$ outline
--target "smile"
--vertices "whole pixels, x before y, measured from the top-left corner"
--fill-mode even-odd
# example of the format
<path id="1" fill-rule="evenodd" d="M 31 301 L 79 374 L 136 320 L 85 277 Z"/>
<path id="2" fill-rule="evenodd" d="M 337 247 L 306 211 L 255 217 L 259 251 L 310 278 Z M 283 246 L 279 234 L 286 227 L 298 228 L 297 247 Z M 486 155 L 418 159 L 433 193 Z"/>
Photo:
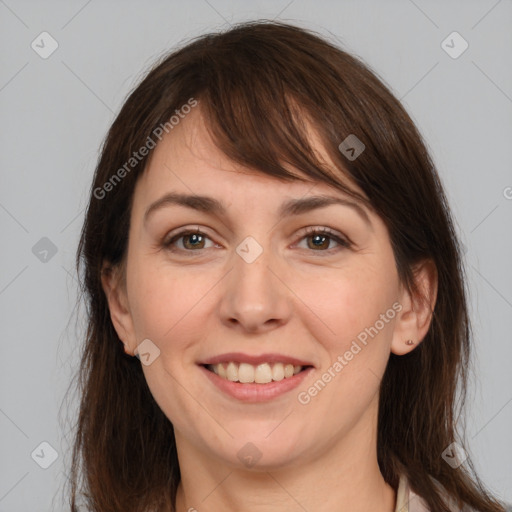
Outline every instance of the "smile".
<path id="1" fill-rule="evenodd" d="M 197 362 L 198 367 L 211 384 L 223 394 L 241 401 L 253 403 L 267 401 L 284 394 L 297 387 L 312 372 L 316 370 L 316 365 L 307 359 L 301 359 L 294 356 L 282 353 L 274 353 L 250 354 L 239 352 L 231 352 L 215 355 Z"/>
<path id="2" fill-rule="evenodd" d="M 230 361 L 231 362 L 206 365 L 207 369 L 213 372 L 223 379 L 233 382 L 265 384 L 272 382 L 276 382 L 290 378 L 299 373 L 306 368 L 300 365 L 285 364 L 280 362 L 274 363 L 265 363 L 254 365 L 247 363 L 241 363 Z"/>

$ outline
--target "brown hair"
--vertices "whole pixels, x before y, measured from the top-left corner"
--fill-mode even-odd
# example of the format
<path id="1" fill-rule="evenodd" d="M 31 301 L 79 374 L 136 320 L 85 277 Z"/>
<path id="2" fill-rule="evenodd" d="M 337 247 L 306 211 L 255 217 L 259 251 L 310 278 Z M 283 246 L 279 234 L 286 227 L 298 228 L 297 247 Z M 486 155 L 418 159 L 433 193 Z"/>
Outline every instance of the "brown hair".
<path id="1" fill-rule="evenodd" d="M 107 134 L 95 174 L 77 256 L 77 268 L 82 277 L 88 308 L 88 328 L 79 374 L 81 401 L 73 452 L 71 509 L 76 512 L 78 492 L 85 498 L 88 510 L 101 512 L 173 510 L 180 473 L 172 425 L 153 399 L 137 359 L 126 355 L 111 321 L 107 301 L 101 285 L 102 264 L 105 260 L 114 266 L 123 262 L 126 254 L 131 204 L 137 179 L 145 169 L 149 154 L 128 169 L 126 163 L 180 107 L 194 98 L 199 101 L 214 142 L 231 160 L 280 180 L 301 179 L 284 168 L 296 168 L 314 180 L 325 182 L 353 195 L 345 176 L 365 192 L 368 204 L 387 224 L 400 279 L 411 292 L 420 293 L 414 286 L 414 264 L 426 259 L 433 260 L 438 272 L 438 292 L 431 325 L 423 342 L 406 356 L 391 355 L 381 384 L 378 426 L 378 461 L 385 480 L 396 489 L 400 472 L 408 476 L 412 488 L 437 512 L 448 512 L 447 504 L 437 486 L 436 480 L 460 506 L 464 503 L 481 512 L 503 511 L 502 506 L 486 492 L 469 461 L 453 470 L 440 455 L 457 438 L 458 411 L 464 404 L 470 348 L 470 330 L 461 251 L 440 180 L 423 141 L 412 120 L 381 80 L 361 61 L 309 31 L 283 23 L 260 21 L 241 24 L 222 33 L 204 35 L 159 60 L 129 96 Z M 304 121 L 305 116 L 313 123 L 339 172 L 330 171 L 312 150 Z M 367 147 L 356 160 L 348 160 L 337 147 L 349 134 L 355 134 Z M 112 183 L 112 176 L 124 165 L 123 179 Z"/>

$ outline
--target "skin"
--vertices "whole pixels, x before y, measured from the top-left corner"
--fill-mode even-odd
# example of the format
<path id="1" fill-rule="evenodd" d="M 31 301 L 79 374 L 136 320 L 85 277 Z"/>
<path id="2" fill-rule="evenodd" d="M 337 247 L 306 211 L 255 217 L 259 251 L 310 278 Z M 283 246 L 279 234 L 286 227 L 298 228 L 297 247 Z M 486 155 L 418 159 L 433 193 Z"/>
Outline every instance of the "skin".
<path id="1" fill-rule="evenodd" d="M 197 107 L 159 143 L 135 189 L 127 255 L 123 267 L 102 279 L 113 323 L 127 353 L 134 354 L 142 340 L 149 339 L 160 349 L 160 356 L 142 369 L 154 398 L 174 426 L 182 478 L 178 491 L 176 510 L 272 511 L 394 511 L 397 493 L 384 480 L 378 468 L 376 439 L 379 385 L 391 352 L 401 355 L 415 349 L 427 332 L 436 295 L 436 273 L 428 261 L 417 267 L 417 282 L 429 300 L 410 295 L 399 282 L 387 228 L 379 217 L 366 208 L 372 226 L 367 225 L 354 209 L 343 205 L 333 205 L 286 219 L 276 214 L 283 201 L 322 193 L 347 198 L 342 192 L 322 182 L 284 182 L 232 163 L 211 141 Z M 298 388 L 263 403 L 247 404 L 221 393 L 203 374 L 196 363 L 214 355 L 237 351 L 255 355 L 273 351 L 310 361 L 316 368 Z M 372 326 L 396 301 L 403 307 L 308 404 L 300 404 L 296 396 L 318 380 L 366 327 Z M 170 191 L 212 196 L 223 202 L 228 212 L 223 218 L 175 205 L 157 209 L 144 221 L 144 214 L 150 205 Z M 328 238 L 318 249 L 304 231 L 306 227 L 328 227 L 354 243 L 349 249 Z M 247 236 L 252 236 L 264 250 L 254 262 L 248 264 L 235 250 Z M 249 441 L 263 454 L 255 466 L 246 467 L 236 454 Z M 198 241 L 186 236 L 175 241 L 174 248 L 163 245 L 179 228 L 200 229 L 204 237 Z M 326 154 L 311 128 L 313 146 L 319 155 Z M 414 346 L 405 345 L 408 338 L 416 341 Z"/>

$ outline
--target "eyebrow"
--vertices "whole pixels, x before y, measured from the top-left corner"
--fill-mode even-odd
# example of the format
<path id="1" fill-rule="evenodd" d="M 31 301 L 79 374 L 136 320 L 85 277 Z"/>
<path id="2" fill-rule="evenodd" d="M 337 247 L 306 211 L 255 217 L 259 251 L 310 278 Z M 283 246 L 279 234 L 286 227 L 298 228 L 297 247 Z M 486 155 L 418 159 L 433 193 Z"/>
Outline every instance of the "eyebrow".
<path id="1" fill-rule="evenodd" d="M 289 200 L 282 204 L 277 213 L 278 217 L 286 217 L 303 214 L 314 210 L 327 207 L 336 204 L 347 206 L 355 210 L 368 226 L 372 228 L 372 224 L 366 211 L 358 204 L 352 201 L 343 198 L 325 195 L 318 195 L 302 198 Z M 184 194 L 171 192 L 166 194 L 157 200 L 148 207 L 144 215 L 144 222 L 146 222 L 149 216 L 156 211 L 168 206 L 177 205 L 182 206 L 202 212 L 219 216 L 225 216 L 227 211 L 224 205 L 219 201 L 212 197 L 200 195 Z"/>

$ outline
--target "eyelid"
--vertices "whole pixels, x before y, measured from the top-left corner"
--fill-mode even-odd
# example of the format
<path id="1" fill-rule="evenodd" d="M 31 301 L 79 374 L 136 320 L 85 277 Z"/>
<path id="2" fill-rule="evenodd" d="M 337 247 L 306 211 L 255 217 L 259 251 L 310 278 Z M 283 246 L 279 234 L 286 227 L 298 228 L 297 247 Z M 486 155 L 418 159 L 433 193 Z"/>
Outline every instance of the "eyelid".
<path id="1" fill-rule="evenodd" d="M 187 235 L 194 234 L 199 234 L 209 239 L 213 242 L 213 238 L 208 234 L 206 229 L 199 226 L 191 227 L 190 228 L 185 226 L 185 227 L 175 229 L 165 235 L 162 240 L 162 245 L 167 246 L 173 241 L 178 240 L 183 237 Z"/>
<path id="2" fill-rule="evenodd" d="M 318 251 L 310 250 L 307 252 L 330 254 L 334 251 L 338 251 L 342 249 L 350 249 L 354 244 L 348 236 L 327 226 L 318 225 L 308 226 L 300 230 L 297 236 L 297 241 L 293 243 L 293 247 L 309 236 L 317 234 L 326 236 L 337 243 L 339 247 Z M 166 248 L 170 247 L 174 243 L 187 235 L 198 234 L 208 239 L 216 245 L 218 245 L 213 238 L 207 233 L 205 229 L 199 226 L 193 228 L 183 227 L 172 231 L 165 236 L 162 241 L 162 245 Z M 209 248 L 201 248 L 196 250 L 176 249 L 173 251 L 178 252 L 194 253 L 195 252 L 200 253 Z"/>
<path id="3" fill-rule="evenodd" d="M 344 240 L 348 243 L 352 244 L 348 236 L 341 232 L 333 229 L 327 226 L 318 225 L 314 225 L 303 228 L 302 236 L 309 234 L 319 233 L 323 233 L 331 236 L 340 238 Z"/>
<path id="4" fill-rule="evenodd" d="M 343 233 L 326 226 L 317 225 L 317 226 L 307 226 L 299 236 L 298 242 L 302 241 L 305 238 L 309 235 L 314 235 L 314 234 L 327 236 L 336 242 L 341 248 L 348 249 L 354 245 L 350 238 Z M 337 248 L 329 249 L 325 251 L 312 251 L 310 252 L 329 253 Z"/>

